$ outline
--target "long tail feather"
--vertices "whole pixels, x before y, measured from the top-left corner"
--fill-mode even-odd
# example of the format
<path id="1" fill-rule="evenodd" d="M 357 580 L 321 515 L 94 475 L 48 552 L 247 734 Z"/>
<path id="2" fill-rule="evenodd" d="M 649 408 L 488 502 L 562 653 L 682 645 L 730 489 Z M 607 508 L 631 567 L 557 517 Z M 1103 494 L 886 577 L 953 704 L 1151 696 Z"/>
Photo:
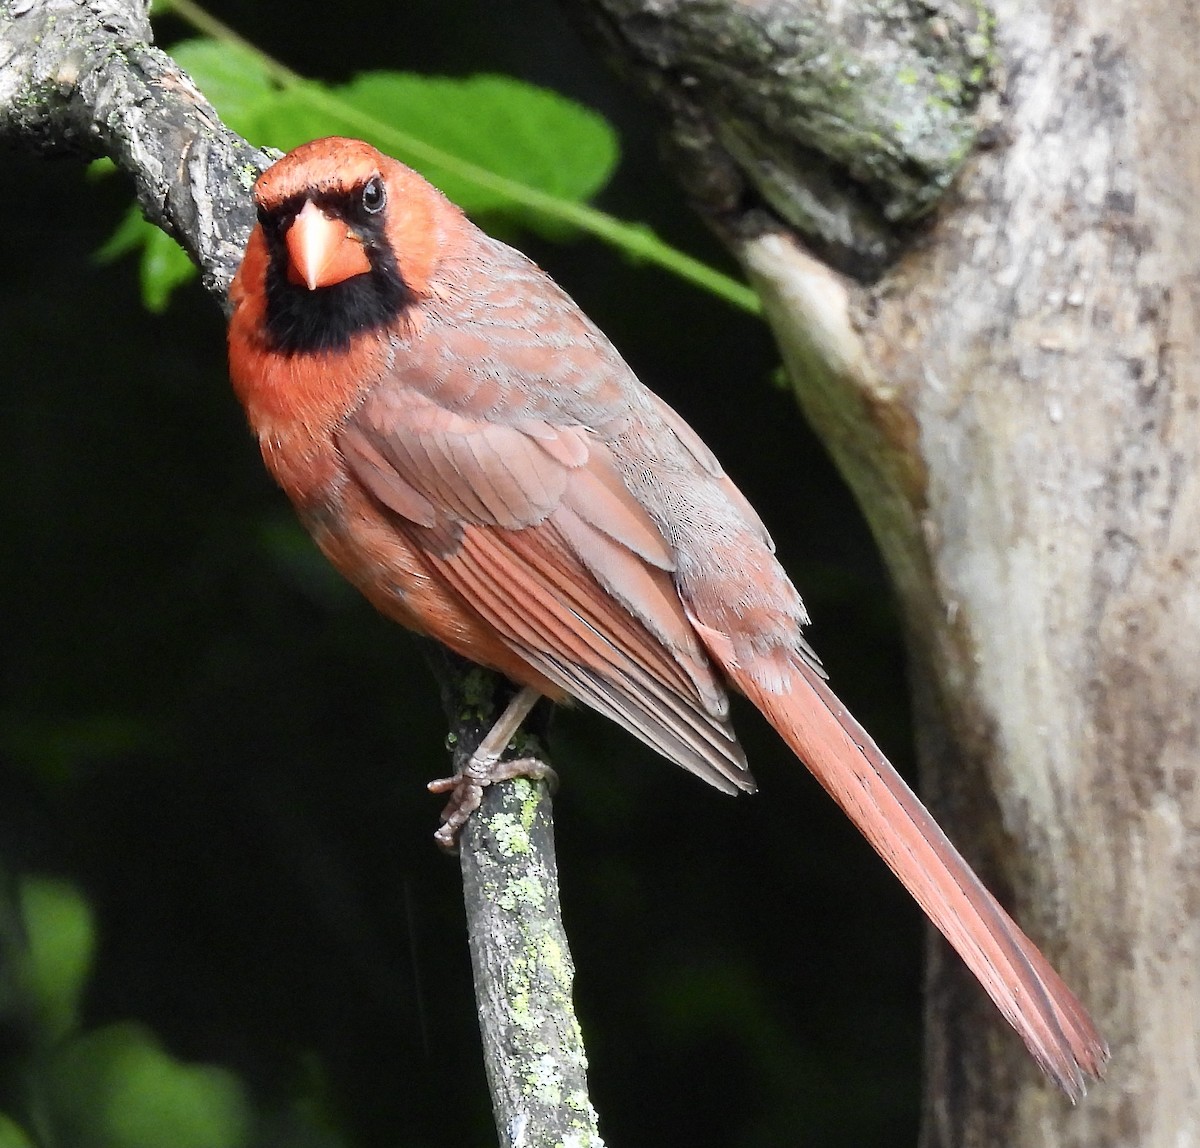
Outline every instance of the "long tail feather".
<path id="1" fill-rule="evenodd" d="M 995 900 L 871 739 L 816 672 L 798 660 L 790 664 L 790 688 L 780 693 L 762 687 L 744 667 L 726 665 L 728 674 L 762 712 L 868 840 L 963 959 L 1047 1074 L 1075 1101 L 1085 1092 L 1086 1078 L 1101 1076 L 1109 1050 L 1087 1013 L 1041 953 Z"/>

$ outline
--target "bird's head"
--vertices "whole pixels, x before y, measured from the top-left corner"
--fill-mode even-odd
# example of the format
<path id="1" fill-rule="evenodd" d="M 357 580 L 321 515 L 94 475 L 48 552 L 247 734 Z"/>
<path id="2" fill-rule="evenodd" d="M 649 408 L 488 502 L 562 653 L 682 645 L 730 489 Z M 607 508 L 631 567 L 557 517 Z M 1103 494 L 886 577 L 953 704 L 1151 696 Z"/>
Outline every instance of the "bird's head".
<path id="1" fill-rule="evenodd" d="M 294 149 L 260 176 L 253 191 L 259 221 L 246 255 L 258 245 L 263 249 L 267 329 L 281 351 L 329 350 L 344 346 L 359 332 L 394 325 L 413 304 L 430 293 L 429 282 L 436 261 L 442 233 L 441 221 L 456 210 L 418 174 L 360 141 L 335 137 L 317 140 Z"/>

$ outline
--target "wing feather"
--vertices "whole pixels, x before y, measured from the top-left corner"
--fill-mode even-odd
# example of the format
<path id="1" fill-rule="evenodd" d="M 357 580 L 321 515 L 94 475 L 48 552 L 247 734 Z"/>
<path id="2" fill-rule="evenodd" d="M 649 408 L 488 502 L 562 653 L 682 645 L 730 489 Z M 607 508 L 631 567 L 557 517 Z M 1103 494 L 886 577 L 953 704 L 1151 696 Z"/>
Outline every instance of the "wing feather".
<path id="1" fill-rule="evenodd" d="M 675 566 L 673 555 L 665 539 L 627 490 L 608 459 L 606 450 L 594 448 L 589 457 L 590 466 L 572 469 L 570 482 L 562 501 L 582 520 L 645 561 L 665 571 L 673 570 Z"/>
<path id="2" fill-rule="evenodd" d="M 492 520 L 499 526 L 511 529 L 520 527 L 527 518 L 529 497 L 526 492 L 529 484 L 527 479 L 523 482 L 519 468 L 509 464 L 503 451 L 498 450 L 494 438 L 477 435 L 468 437 L 467 443 L 476 467 L 475 473 L 487 480 L 480 483 L 480 495 L 486 505 Z M 546 496 L 542 484 L 542 498 Z"/>
<path id="3" fill-rule="evenodd" d="M 753 789 L 743 753 L 726 719 L 705 711 L 689 678 L 680 671 L 661 645 L 651 640 L 633 617 L 615 610 L 606 598 L 587 598 L 566 587 L 554 571 L 553 544 L 547 545 L 548 526 L 521 530 L 522 545 L 511 549 L 497 533 L 469 526 L 455 555 L 430 557 L 431 565 L 490 622 L 507 645 L 551 681 L 629 730 L 662 754 L 727 792 Z"/>
<path id="4" fill-rule="evenodd" d="M 649 397 L 658 412 L 669 426 L 679 441 L 705 472 L 720 482 L 726 494 L 739 509 L 746 523 L 756 531 L 772 553 L 775 553 L 775 543 L 757 512 L 733 481 L 726 475 L 719 461 L 693 428 L 671 407 L 651 391 Z"/>
<path id="5" fill-rule="evenodd" d="M 531 669 L 630 730 L 667 757 L 726 791 L 754 788 L 730 723 L 728 697 L 683 607 L 670 576 L 675 561 L 670 546 L 616 472 L 605 445 L 585 425 L 552 425 L 542 420 L 486 421 L 445 409 L 424 395 L 388 389 L 371 394 L 342 430 L 338 441 L 350 472 L 424 555 L 429 568 Z"/>
<path id="6" fill-rule="evenodd" d="M 430 528 L 437 522 L 438 515 L 432 502 L 412 486 L 377 448 L 369 437 L 354 425 L 349 425 L 341 435 L 340 448 L 352 471 L 373 497 L 406 520 Z"/>

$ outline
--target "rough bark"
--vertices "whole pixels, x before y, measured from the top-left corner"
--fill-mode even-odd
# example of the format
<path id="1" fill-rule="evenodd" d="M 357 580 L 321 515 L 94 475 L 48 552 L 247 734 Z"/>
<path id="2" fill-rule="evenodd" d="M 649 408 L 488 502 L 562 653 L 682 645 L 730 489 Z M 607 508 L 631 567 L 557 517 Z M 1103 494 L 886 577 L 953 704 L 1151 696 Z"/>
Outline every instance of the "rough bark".
<path id="1" fill-rule="evenodd" d="M 910 390 L 928 466 L 929 549 L 949 623 L 938 626 L 939 690 L 951 745 L 987 776 L 1006 840 L 994 844 L 1023 914 L 1096 1008 L 1115 1051 L 1109 1080 L 1078 1113 L 1060 1112 L 987 1042 L 971 1071 L 950 1073 L 970 1035 L 972 1017 L 944 997 L 947 971 L 934 966 L 932 1003 L 943 1038 L 933 1046 L 935 1073 L 958 1084 L 931 1113 L 928 1143 L 1180 1144 L 1200 1141 L 1200 913 L 1200 792 L 1197 787 L 1200 623 L 1200 375 L 1197 371 L 1197 223 L 1192 190 L 1200 167 L 1200 140 L 1179 128 L 1200 26 L 1193 7 L 1163 2 L 1122 9 L 1099 3 L 998 9 L 1001 52 L 1008 68 L 1006 141 L 974 166 L 952 211 L 898 279 L 869 329 L 870 356 Z M 938 775 L 958 780 L 945 757 Z M 1003 1106 L 988 1100 L 998 1089 L 1010 1096 Z"/>
<path id="2" fill-rule="evenodd" d="M 1074 1111 L 1041 1080 L 940 941 L 930 943 L 926 1145 L 1176 1145 L 1200 1142 L 1200 786 L 1200 384 L 1196 277 L 1200 240 L 1194 190 L 1200 170 L 1192 63 L 1200 46 L 1200 15 L 1183 0 L 997 4 L 995 31 L 1003 110 L 936 216 L 877 281 L 864 287 L 829 270 L 786 228 L 731 202 L 710 215 L 761 290 L 800 400 L 858 493 L 899 590 L 911 642 L 925 795 L 947 828 L 1091 1007 L 1115 1050 L 1108 1078 Z M 645 34 L 665 17 L 697 23 L 721 7 L 770 31 L 787 13 L 804 20 L 813 6 L 794 4 L 587 3 L 600 10 L 606 41 L 661 106 L 675 136 L 719 115 L 728 100 L 644 54 Z M 753 168 L 729 151 L 681 173 L 702 206 L 705 179 L 755 184 Z M 925 5 L 931 19 L 950 16 L 951 6 Z"/>
<path id="3" fill-rule="evenodd" d="M 224 307 L 225 294 L 237 268 L 254 215 L 249 193 L 255 177 L 269 161 L 267 155 L 225 128 L 206 99 L 166 54 L 153 47 L 146 3 L 135 0 L 7 0 L 0 8 L 0 139 L 47 152 L 75 152 L 91 157 L 108 157 L 132 182 L 145 217 L 175 237 L 199 266 L 206 287 Z"/>
<path id="4" fill-rule="evenodd" d="M 522 779 L 487 787 L 480 806 L 463 828 L 459 840 L 468 933 L 485 1064 L 501 1148 L 566 1145 L 582 1148 L 604 1148 L 588 1092 L 586 1053 L 573 1002 L 574 967 L 561 915 L 551 802 L 547 782 Z M 498 690 L 496 677 L 427 642 L 428 657 L 441 683 L 444 708 L 451 721 L 454 769 L 461 773 L 504 706 L 506 690 Z M 550 705 L 543 700 L 504 754 L 506 758 L 546 757 L 538 731 L 543 732 Z"/>
<path id="5" fill-rule="evenodd" d="M 744 211 L 749 187 L 836 265 L 855 272 L 878 270 L 900 247 L 913 224 L 935 204 L 959 168 L 980 130 L 976 114 L 990 68 L 990 17 L 981 2 L 931 4 L 918 0 L 854 0 L 834 5 L 799 4 L 791 0 L 698 3 L 693 0 L 581 0 L 602 46 L 624 74 L 664 109 L 671 160 L 690 195 L 703 212 L 731 221 Z"/>

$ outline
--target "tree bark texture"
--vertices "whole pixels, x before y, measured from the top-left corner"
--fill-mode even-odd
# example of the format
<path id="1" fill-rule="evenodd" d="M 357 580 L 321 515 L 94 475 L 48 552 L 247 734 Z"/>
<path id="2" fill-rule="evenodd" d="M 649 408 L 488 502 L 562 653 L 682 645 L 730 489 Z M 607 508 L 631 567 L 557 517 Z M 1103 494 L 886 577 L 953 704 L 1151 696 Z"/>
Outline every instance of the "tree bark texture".
<path id="1" fill-rule="evenodd" d="M 547 781 L 520 778 L 486 787 L 481 804 L 460 832 L 459 844 L 468 937 L 486 1072 L 500 1148 L 536 1148 L 570 1144 L 574 1148 L 604 1148 L 588 1090 L 586 1053 L 573 999 L 574 966 L 561 914 L 552 807 Z M 501 712 L 511 690 L 498 676 L 474 666 L 427 639 L 422 641 L 441 687 L 443 705 L 450 722 L 455 772 L 461 773 Z M 531 758 L 548 761 L 541 738 L 552 706 L 543 699 L 505 752 L 504 759 Z"/>
<path id="2" fill-rule="evenodd" d="M 1112 5 L 1103 0 L 996 5 L 992 66 L 1001 102 L 978 122 L 982 141 L 937 212 L 873 282 L 849 280 L 812 255 L 829 253 L 828 239 L 785 211 L 791 226 L 766 222 L 753 196 L 779 210 L 756 173 L 777 163 L 777 145 L 764 133 L 752 162 L 728 148 L 680 168 L 682 179 L 760 289 L 801 402 L 857 492 L 897 585 L 910 638 L 925 796 L 948 830 L 1092 1009 L 1115 1052 L 1107 1079 L 1075 1110 L 1046 1085 L 942 942 L 930 941 L 925 1145 L 1176 1145 L 1200 1143 L 1200 370 L 1197 366 L 1200 148 L 1193 63 L 1200 48 L 1200 14 L 1184 0 Z M 712 25 L 714 7 L 759 27 L 763 44 L 788 22 L 812 21 L 812 4 L 623 3 L 586 0 L 610 53 L 662 108 L 669 137 L 718 139 L 732 99 L 704 63 L 675 52 L 681 37 L 658 35 L 656 57 L 645 46 L 670 21 Z M 970 25 L 960 5 L 923 5 L 952 39 Z M 832 25 L 855 5 L 820 7 Z M 720 206 L 705 187 L 738 188 Z M 768 47 L 754 67 L 781 69 Z"/>
<path id="3" fill-rule="evenodd" d="M 90 157 L 107 157 L 132 181 L 144 216 L 173 236 L 199 266 L 204 285 L 223 307 L 254 217 L 249 192 L 257 175 L 270 161 L 268 156 L 224 127 L 208 101 L 165 53 L 153 47 L 147 3 L 136 0 L 5 0 L 0 6 L 0 138 L 47 152 L 78 152 Z"/>
<path id="4" fill-rule="evenodd" d="M 954 1070 L 971 1018 L 944 993 L 945 971 L 934 967 L 931 1006 L 941 1012 L 932 1063 L 940 1077 L 959 1081 L 931 1111 L 928 1143 L 997 1143 L 1011 1127 L 1030 1144 L 1039 1128 L 1058 1126 L 1045 1143 L 1162 1145 L 1200 1142 L 1200 791 L 1197 786 L 1200 725 L 1200 373 L 1196 370 L 1198 238 L 1194 194 L 1200 163 L 1191 71 L 1200 25 L 1193 6 L 1161 2 L 1122 8 L 1098 3 L 999 8 L 1000 45 L 1008 72 L 1006 141 L 976 164 L 930 242 L 901 273 L 869 330 L 870 355 L 911 393 L 929 471 L 927 537 L 947 621 L 939 627 L 939 693 L 950 701 L 949 748 L 967 761 L 982 759 L 1007 836 L 997 850 L 1027 924 L 1042 934 L 1097 1012 L 1115 1050 L 1109 1080 L 1078 1113 L 1066 1113 L 1028 1087 L 1012 1093 L 1011 1114 L 987 1099 L 1010 1076 L 988 1044 L 976 1073 Z"/>
<path id="5" fill-rule="evenodd" d="M 744 210 L 747 185 L 836 265 L 859 272 L 879 268 L 904 240 L 910 224 L 927 212 L 952 180 L 979 131 L 975 113 L 988 76 L 991 20 L 981 2 L 930 4 L 915 0 L 858 1 L 818 5 L 782 0 L 751 4 L 725 0 L 580 0 L 600 43 L 623 73 L 663 107 L 670 123 L 666 139 L 683 184 L 704 212 L 729 219 Z"/>

